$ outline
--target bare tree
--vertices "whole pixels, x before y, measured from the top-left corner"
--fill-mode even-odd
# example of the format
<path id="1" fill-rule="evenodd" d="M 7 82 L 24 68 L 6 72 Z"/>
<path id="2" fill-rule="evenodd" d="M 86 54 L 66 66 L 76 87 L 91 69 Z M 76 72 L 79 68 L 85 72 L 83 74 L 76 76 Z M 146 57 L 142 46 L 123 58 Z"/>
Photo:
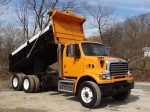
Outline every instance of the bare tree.
<path id="1" fill-rule="evenodd" d="M 84 7 L 93 19 L 93 22 L 91 22 L 91 27 L 93 28 L 97 28 L 99 33 L 99 35 L 101 39 L 102 43 L 104 41 L 103 32 L 104 30 L 105 32 L 106 27 L 111 21 L 112 20 L 111 15 L 112 15 L 114 11 L 114 7 L 107 5 L 109 6 L 105 6 L 101 0 L 96 0 L 95 4 L 96 3 L 93 7 L 93 5 L 89 5 L 91 4 L 87 1 L 85 0 L 83 2 L 83 0 L 81 1 L 84 6 Z"/>
<path id="2" fill-rule="evenodd" d="M 80 11 L 79 11 L 82 7 L 80 2 L 77 0 L 65 0 L 67 1 L 61 0 L 29 0 L 23 1 L 25 0 L 20 0 L 20 4 L 16 6 L 16 13 L 17 17 L 16 19 L 19 24 L 23 27 L 24 37 L 28 39 L 29 37 L 29 28 L 30 30 L 32 26 L 32 35 L 36 35 L 34 34 L 38 31 L 36 30 L 41 30 L 46 27 L 49 23 L 49 15 L 47 14 L 50 10 L 51 9 L 56 9 L 60 10 L 65 11 L 70 8 L 72 11 L 77 12 L 82 12 Z"/>
<path id="3" fill-rule="evenodd" d="M 64 0 L 59 0 L 59 3 L 56 8 L 62 11 L 67 11 L 69 9 L 74 12 L 80 14 L 82 14 L 83 10 L 83 4 L 79 1 L 81 0 L 66 0 L 64 3 Z"/>
<path id="4" fill-rule="evenodd" d="M 49 23 L 49 15 L 46 14 L 51 10 L 49 9 L 58 9 L 62 11 L 65 11 L 69 9 L 69 7 L 72 11 L 77 12 L 79 12 L 80 8 L 82 7 L 81 4 L 78 3 L 78 0 L 65 0 L 67 1 L 61 0 L 27 0 L 29 5 L 29 7 L 33 12 L 35 15 L 35 29 L 33 34 L 35 34 L 36 28 L 39 28 L 41 30 L 46 27 Z"/>
<path id="5" fill-rule="evenodd" d="M 28 3 L 24 0 L 20 0 L 20 3 L 16 5 L 16 14 L 17 18 L 14 18 L 20 25 L 22 28 L 23 33 L 23 37 L 28 40 L 29 38 L 29 30 L 28 32 L 29 28 L 29 17 L 30 15 L 29 14 L 30 12 L 28 8 Z"/>
<path id="6" fill-rule="evenodd" d="M 24 42 L 22 35 L 21 29 L 16 27 L 12 25 L 6 25 L 8 26 L 4 26 L 2 29 L 2 32 L 0 34 L 0 66 L 1 64 L 0 69 L 3 70 L 8 70 L 8 65 L 9 65 L 8 61 L 8 57 L 11 52 L 18 47 Z"/>
<path id="7" fill-rule="evenodd" d="M 35 34 L 37 29 L 40 29 L 41 30 L 46 27 L 49 23 L 49 15 L 47 14 L 51 8 L 52 9 L 55 8 L 56 4 L 57 6 L 58 0 L 27 0 L 28 4 L 28 8 L 31 10 L 33 15 L 35 15 L 34 19 L 35 19 L 33 26 L 34 26 L 33 35 Z"/>
<path id="8" fill-rule="evenodd" d="M 1 7 L 0 12 L 0 17 L 4 12 L 4 11 L 8 9 L 8 3 L 12 0 L 0 0 L 0 9 Z"/>
<path id="9" fill-rule="evenodd" d="M 103 37 L 105 37 L 103 41 L 105 44 L 106 45 L 110 47 L 111 49 L 110 50 L 111 55 L 113 51 L 113 47 L 117 46 L 116 45 L 116 43 L 120 43 L 122 41 L 123 37 L 122 34 L 123 36 L 123 23 L 121 22 L 116 23 L 115 21 L 114 25 L 113 23 L 111 27 L 106 29 L 103 33 Z"/>

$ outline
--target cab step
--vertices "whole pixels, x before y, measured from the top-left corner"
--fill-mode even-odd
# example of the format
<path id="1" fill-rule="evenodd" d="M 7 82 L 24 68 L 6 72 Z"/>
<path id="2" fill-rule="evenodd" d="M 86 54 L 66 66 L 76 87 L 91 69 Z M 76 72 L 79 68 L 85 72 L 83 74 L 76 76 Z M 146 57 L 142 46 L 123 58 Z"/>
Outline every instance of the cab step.
<path id="1" fill-rule="evenodd" d="M 59 80 L 58 87 L 58 91 L 66 92 L 71 93 L 73 93 L 74 85 L 74 84 L 76 80 L 72 79 L 66 79 L 64 80 Z"/>

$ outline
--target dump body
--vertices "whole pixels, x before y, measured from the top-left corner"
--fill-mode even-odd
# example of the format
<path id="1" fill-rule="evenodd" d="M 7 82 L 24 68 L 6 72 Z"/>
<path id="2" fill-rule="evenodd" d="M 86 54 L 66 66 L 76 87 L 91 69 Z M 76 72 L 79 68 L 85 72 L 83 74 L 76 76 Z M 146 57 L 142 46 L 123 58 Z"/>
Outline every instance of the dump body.
<path id="1" fill-rule="evenodd" d="M 55 10 L 53 11 L 52 12 L 51 18 L 53 31 L 54 33 L 54 37 L 55 43 L 58 43 L 57 38 L 59 38 L 61 42 L 61 44 L 65 44 L 71 42 L 79 41 L 83 41 L 85 37 L 84 34 L 83 28 L 82 26 L 86 19 L 82 17 L 74 15 L 73 13 L 68 10 L 67 14 L 66 12 L 62 12 Z"/>
<path id="2" fill-rule="evenodd" d="M 9 66 L 9 70 L 12 72 L 22 72 L 29 71 L 33 72 L 34 71 L 35 59 L 37 57 L 42 57 L 41 61 L 42 60 L 45 66 L 46 66 L 53 63 L 57 61 L 57 46 L 54 42 L 53 34 L 52 29 L 51 27 L 47 27 L 44 31 L 42 31 L 33 37 L 21 46 L 16 50 L 10 54 L 9 59 L 10 64 Z M 38 37 L 38 39 L 36 43 L 34 47 L 34 44 L 35 42 Z M 29 57 L 27 57 L 27 56 L 31 50 Z M 33 50 L 31 52 L 32 46 L 33 48 Z"/>
<path id="3" fill-rule="evenodd" d="M 43 72 L 45 71 L 47 66 L 52 64 L 55 62 L 57 62 L 57 51 L 58 37 L 60 40 L 62 45 L 69 42 L 80 41 L 85 39 L 83 30 L 82 25 L 86 19 L 81 17 L 73 15 L 69 10 L 68 13 L 64 12 L 61 12 L 56 10 L 52 10 L 51 13 L 51 21 L 52 25 L 48 26 L 30 39 L 17 49 L 13 52 L 10 54 L 9 59 L 10 64 L 9 67 L 10 72 L 30 72 L 31 74 L 35 72 L 35 71 L 39 72 Z M 37 61 L 40 61 L 42 65 L 39 67 L 35 65 L 37 65 Z M 28 56 L 29 54 L 29 58 Z"/>

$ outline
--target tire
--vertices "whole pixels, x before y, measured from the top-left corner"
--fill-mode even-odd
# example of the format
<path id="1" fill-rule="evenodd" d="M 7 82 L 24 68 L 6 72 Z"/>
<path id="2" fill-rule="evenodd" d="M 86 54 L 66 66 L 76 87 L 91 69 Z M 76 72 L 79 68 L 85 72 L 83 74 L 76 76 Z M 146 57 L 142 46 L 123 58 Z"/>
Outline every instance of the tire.
<path id="1" fill-rule="evenodd" d="M 92 108 L 96 107 L 100 104 L 101 98 L 101 92 L 98 86 L 95 82 L 90 81 L 86 81 L 82 83 L 81 84 L 79 87 L 78 96 L 79 100 L 82 105 L 83 106 L 88 108 Z"/>
<path id="2" fill-rule="evenodd" d="M 119 101 L 123 101 L 129 97 L 131 92 L 131 90 L 126 91 L 122 92 L 116 94 L 112 96 L 115 100 Z"/>
<path id="3" fill-rule="evenodd" d="M 26 75 L 22 73 L 20 74 L 22 77 L 23 80 Z"/>
<path id="4" fill-rule="evenodd" d="M 38 77 L 36 75 L 32 75 L 32 78 L 33 76 L 35 86 L 33 92 L 38 92 L 40 86 L 40 82 Z"/>
<path id="5" fill-rule="evenodd" d="M 22 90 L 23 86 L 23 80 L 21 75 L 19 74 L 14 74 L 12 78 L 12 86 L 14 90 L 18 91 Z"/>
<path id="6" fill-rule="evenodd" d="M 32 93 L 34 90 L 35 85 L 34 80 L 32 76 L 31 76 L 28 75 L 24 77 L 23 84 L 23 88 L 24 92 L 28 93 Z"/>

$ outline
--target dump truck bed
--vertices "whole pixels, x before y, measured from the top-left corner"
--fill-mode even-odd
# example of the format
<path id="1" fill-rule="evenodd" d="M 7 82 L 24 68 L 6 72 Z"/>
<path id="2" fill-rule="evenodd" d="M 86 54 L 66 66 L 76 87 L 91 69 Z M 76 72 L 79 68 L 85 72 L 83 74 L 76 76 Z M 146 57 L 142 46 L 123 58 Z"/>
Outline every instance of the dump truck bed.
<path id="1" fill-rule="evenodd" d="M 34 69 L 35 59 L 37 57 L 42 57 L 42 61 L 44 62 L 45 66 L 48 65 L 49 65 L 57 61 L 57 44 L 54 43 L 54 39 L 51 25 L 50 27 L 45 28 L 44 30 L 33 37 L 17 49 L 13 52 L 10 54 L 9 59 L 10 64 L 9 68 L 11 72 L 23 72 L 27 70 L 32 70 Z M 33 46 L 35 42 L 37 38 L 39 38 L 38 39 L 34 47 Z M 27 56 L 31 50 L 29 57 L 27 57 Z M 31 52 L 32 46 L 33 48 L 33 50 Z"/>
<path id="2" fill-rule="evenodd" d="M 84 23 L 85 19 L 85 18 L 79 16 L 75 16 L 72 12 L 68 11 L 67 13 L 65 12 L 61 12 L 56 10 L 52 10 L 50 20 L 51 18 L 51 25 L 46 27 L 45 29 L 41 31 L 26 42 L 17 49 L 10 54 L 9 59 L 9 64 L 10 62 L 9 68 L 10 72 L 25 72 L 34 73 L 34 71 L 38 71 L 38 72 L 42 71 L 43 72 L 47 66 L 52 64 L 55 62 L 57 62 L 57 42 L 58 44 L 57 38 L 59 38 L 61 42 L 62 45 L 69 42 L 82 41 L 84 40 L 84 34 L 82 24 Z M 40 71 L 40 68 L 44 68 L 42 69 Z M 28 56 L 29 54 L 29 58 Z"/>

